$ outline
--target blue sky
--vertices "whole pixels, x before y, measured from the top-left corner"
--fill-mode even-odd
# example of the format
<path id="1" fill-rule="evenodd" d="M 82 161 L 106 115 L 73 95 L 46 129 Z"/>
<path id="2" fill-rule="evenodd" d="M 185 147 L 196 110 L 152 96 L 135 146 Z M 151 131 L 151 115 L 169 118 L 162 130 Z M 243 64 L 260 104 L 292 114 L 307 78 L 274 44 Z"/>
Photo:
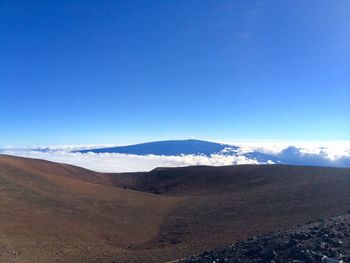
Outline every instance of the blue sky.
<path id="1" fill-rule="evenodd" d="M 2 0 L 0 7 L 0 146 L 13 145 L 21 146 L 53 144 L 130 143 L 152 140 L 194 138 L 221 140 L 266 140 L 309 141 L 350 140 L 350 0 L 273 1 L 180 1 L 30 1 Z"/>

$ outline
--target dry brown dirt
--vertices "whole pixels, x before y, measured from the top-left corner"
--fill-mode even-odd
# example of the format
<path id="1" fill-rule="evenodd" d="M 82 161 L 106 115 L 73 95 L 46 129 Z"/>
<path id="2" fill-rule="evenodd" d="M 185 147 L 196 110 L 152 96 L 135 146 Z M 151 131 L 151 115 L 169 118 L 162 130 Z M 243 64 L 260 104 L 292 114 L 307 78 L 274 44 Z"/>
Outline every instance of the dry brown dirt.
<path id="1" fill-rule="evenodd" d="M 74 166 L 33 159 L 0 155 L 0 262 L 162 262 L 195 254 L 202 251 L 229 244 L 236 241 L 325 217 L 346 213 L 350 208 L 350 169 L 309 167 L 278 165 L 248 165 L 217 167 L 209 167 L 159 168 L 147 173 L 102 174 Z"/>

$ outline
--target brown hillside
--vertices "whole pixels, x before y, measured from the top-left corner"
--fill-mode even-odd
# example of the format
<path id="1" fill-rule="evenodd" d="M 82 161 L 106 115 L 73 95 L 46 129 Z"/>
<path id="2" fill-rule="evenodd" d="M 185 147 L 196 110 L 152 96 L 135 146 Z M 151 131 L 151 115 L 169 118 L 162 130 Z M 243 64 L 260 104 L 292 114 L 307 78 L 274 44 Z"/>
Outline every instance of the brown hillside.
<path id="1" fill-rule="evenodd" d="M 273 165 L 261 166 L 251 165 L 216 167 L 159 168 L 147 173 L 103 174 L 72 166 L 39 160 L 6 156 L 0 156 L 0 262 L 161 262 L 193 254 L 204 250 L 231 243 L 238 239 L 242 239 L 319 218 L 344 213 L 350 209 L 350 169 L 345 169 Z"/>

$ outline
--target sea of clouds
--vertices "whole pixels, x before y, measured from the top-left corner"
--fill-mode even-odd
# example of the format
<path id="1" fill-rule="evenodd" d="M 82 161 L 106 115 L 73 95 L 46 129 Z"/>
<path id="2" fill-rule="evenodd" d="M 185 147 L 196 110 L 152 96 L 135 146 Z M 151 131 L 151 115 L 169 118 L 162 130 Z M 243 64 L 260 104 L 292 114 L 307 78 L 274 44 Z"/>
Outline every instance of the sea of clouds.
<path id="1" fill-rule="evenodd" d="M 235 148 L 229 148 L 218 154 L 213 154 L 209 156 L 199 155 L 166 156 L 154 155 L 141 155 L 110 153 L 83 153 L 75 152 L 75 150 L 99 148 L 106 145 L 72 146 L 56 146 L 25 149 L 21 149 L 9 148 L 0 150 L 0 154 L 4 154 L 48 160 L 56 162 L 70 164 L 101 172 L 123 172 L 148 171 L 158 167 L 171 167 L 197 165 L 212 165 L 216 166 L 242 164 L 265 164 L 282 163 L 302 165 L 312 165 L 342 167 L 350 167 L 350 143 L 345 143 L 306 144 L 266 143 L 235 143 Z"/>

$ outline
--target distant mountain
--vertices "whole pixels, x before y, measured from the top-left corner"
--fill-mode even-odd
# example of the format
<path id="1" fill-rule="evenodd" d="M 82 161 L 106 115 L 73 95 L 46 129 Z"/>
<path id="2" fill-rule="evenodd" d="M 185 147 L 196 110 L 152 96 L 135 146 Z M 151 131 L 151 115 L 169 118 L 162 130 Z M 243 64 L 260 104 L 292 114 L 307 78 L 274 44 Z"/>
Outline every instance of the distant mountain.
<path id="1" fill-rule="evenodd" d="M 219 153 L 228 147 L 232 148 L 232 146 L 224 144 L 217 143 L 199 140 L 189 139 L 191 140 L 172 140 L 152 142 L 145 143 L 133 145 L 104 148 L 84 150 L 77 151 L 83 153 L 89 152 L 100 153 L 118 153 L 127 154 L 146 155 L 151 154 L 158 155 L 173 156 L 193 154 L 196 155 L 203 155 L 210 156 L 208 155 Z"/>
<path id="2" fill-rule="evenodd" d="M 87 152 L 100 153 L 118 153 L 123 154 L 146 155 L 176 156 L 187 155 L 200 155 L 209 157 L 214 154 L 222 155 L 224 157 L 234 156 L 238 158 L 243 158 L 251 163 L 268 164 L 276 163 L 277 164 L 282 164 L 301 165 L 331 167 L 350 167 L 350 157 L 348 156 L 339 157 L 335 159 L 331 159 L 327 156 L 327 152 L 323 151 L 319 153 L 306 153 L 300 150 L 302 149 L 294 146 L 290 146 L 276 153 L 267 153 L 258 149 L 246 151 L 243 147 L 200 140 L 189 139 L 191 140 L 172 140 L 151 142 L 126 146 L 79 150 L 74 152 L 87 153 Z"/>

